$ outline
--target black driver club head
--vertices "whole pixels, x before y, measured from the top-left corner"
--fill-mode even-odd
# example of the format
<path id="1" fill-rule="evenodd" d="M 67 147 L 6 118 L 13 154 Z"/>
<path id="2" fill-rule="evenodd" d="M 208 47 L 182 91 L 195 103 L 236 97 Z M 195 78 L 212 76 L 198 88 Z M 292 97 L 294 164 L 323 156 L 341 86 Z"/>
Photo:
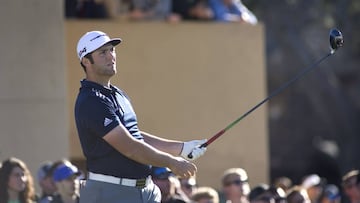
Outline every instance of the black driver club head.
<path id="1" fill-rule="evenodd" d="M 338 48 L 343 46 L 344 41 L 343 40 L 343 36 L 341 32 L 337 29 L 333 28 L 335 29 L 331 29 L 329 34 L 330 42 L 330 46 L 333 52 L 334 51 L 338 49 Z"/>

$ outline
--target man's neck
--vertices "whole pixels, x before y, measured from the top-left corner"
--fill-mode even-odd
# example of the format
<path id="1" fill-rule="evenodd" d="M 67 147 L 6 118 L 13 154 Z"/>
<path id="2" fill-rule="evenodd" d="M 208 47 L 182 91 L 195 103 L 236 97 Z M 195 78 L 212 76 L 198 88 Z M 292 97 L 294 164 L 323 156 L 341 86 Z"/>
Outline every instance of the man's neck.
<path id="1" fill-rule="evenodd" d="M 93 82 L 105 87 L 110 88 L 110 80 L 108 79 L 102 79 L 98 78 L 96 79 L 87 77 L 86 80 L 89 81 Z"/>

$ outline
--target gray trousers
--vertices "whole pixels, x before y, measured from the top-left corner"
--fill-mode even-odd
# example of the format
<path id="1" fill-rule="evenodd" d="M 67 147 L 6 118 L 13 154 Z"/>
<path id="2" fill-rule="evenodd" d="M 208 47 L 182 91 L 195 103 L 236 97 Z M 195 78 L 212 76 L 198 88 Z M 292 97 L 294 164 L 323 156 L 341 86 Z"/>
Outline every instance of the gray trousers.
<path id="1" fill-rule="evenodd" d="M 109 183 L 91 180 L 85 180 L 87 181 L 81 184 L 80 193 L 80 203 L 161 203 L 161 193 L 159 188 L 151 181 L 146 187 L 142 188 L 138 188 Z"/>

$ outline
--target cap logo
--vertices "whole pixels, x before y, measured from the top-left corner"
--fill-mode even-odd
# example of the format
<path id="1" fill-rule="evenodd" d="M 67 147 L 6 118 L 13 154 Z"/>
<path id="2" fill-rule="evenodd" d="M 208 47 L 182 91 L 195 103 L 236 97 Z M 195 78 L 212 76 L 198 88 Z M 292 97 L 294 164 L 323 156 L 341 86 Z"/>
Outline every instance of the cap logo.
<path id="1" fill-rule="evenodd" d="M 85 34 L 80 38 L 76 47 L 76 52 L 80 61 L 84 58 L 83 57 L 95 51 L 102 46 L 103 46 L 108 43 L 113 45 L 114 46 L 115 46 L 123 41 L 119 38 L 110 39 L 109 35 L 100 31 L 90 31 L 92 32 L 88 32 Z"/>
<path id="2" fill-rule="evenodd" d="M 82 54 L 86 52 L 86 47 L 85 47 L 80 51 L 79 51 L 78 55 L 79 53 L 79 56 L 80 58 Z"/>
<path id="3" fill-rule="evenodd" d="M 103 36 L 108 36 L 106 34 L 103 34 L 99 35 L 89 40 L 92 41 Z"/>

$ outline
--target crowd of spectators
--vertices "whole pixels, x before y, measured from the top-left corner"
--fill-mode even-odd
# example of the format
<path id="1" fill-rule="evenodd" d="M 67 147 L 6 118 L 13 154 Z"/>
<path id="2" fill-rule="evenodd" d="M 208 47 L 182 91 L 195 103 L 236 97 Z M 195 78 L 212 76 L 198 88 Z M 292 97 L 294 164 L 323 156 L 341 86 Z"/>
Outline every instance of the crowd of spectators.
<path id="1" fill-rule="evenodd" d="M 211 21 L 248 23 L 253 25 L 257 24 L 257 17 L 243 4 L 241 0 L 65 0 L 65 14 L 66 18 L 98 19 L 116 19 L 120 18 L 135 21 L 157 21 L 178 22 L 184 20 Z"/>
<path id="2" fill-rule="evenodd" d="M 315 174 L 309 174 L 305 175 L 299 184 L 294 184 L 290 178 L 286 177 L 279 177 L 270 183 L 251 183 L 255 185 L 250 185 L 248 174 L 246 170 L 242 168 L 229 168 L 218 178 L 221 184 L 221 188 L 215 188 L 204 185 L 198 184 L 196 177 L 181 179 L 175 176 L 168 168 L 158 167 L 152 167 L 151 176 L 153 181 L 160 189 L 162 196 L 162 203 L 360 203 L 360 175 L 359 170 L 352 170 L 343 175 L 341 185 L 329 184 L 325 178 Z M 85 184 L 86 174 L 78 169 L 73 163 L 66 159 L 62 159 L 54 162 L 48 161 L 42 163 L 39 167 L 35 179 L 29 170 L 25 162 L 18 158 L 14 157 L 10 157 L 0 163 L 0 203 L 78 203 L 80 198 L 79 191 L 82 184 Z M 41 191 L 35 191 L 34 184 L 38 184 Z"/>

